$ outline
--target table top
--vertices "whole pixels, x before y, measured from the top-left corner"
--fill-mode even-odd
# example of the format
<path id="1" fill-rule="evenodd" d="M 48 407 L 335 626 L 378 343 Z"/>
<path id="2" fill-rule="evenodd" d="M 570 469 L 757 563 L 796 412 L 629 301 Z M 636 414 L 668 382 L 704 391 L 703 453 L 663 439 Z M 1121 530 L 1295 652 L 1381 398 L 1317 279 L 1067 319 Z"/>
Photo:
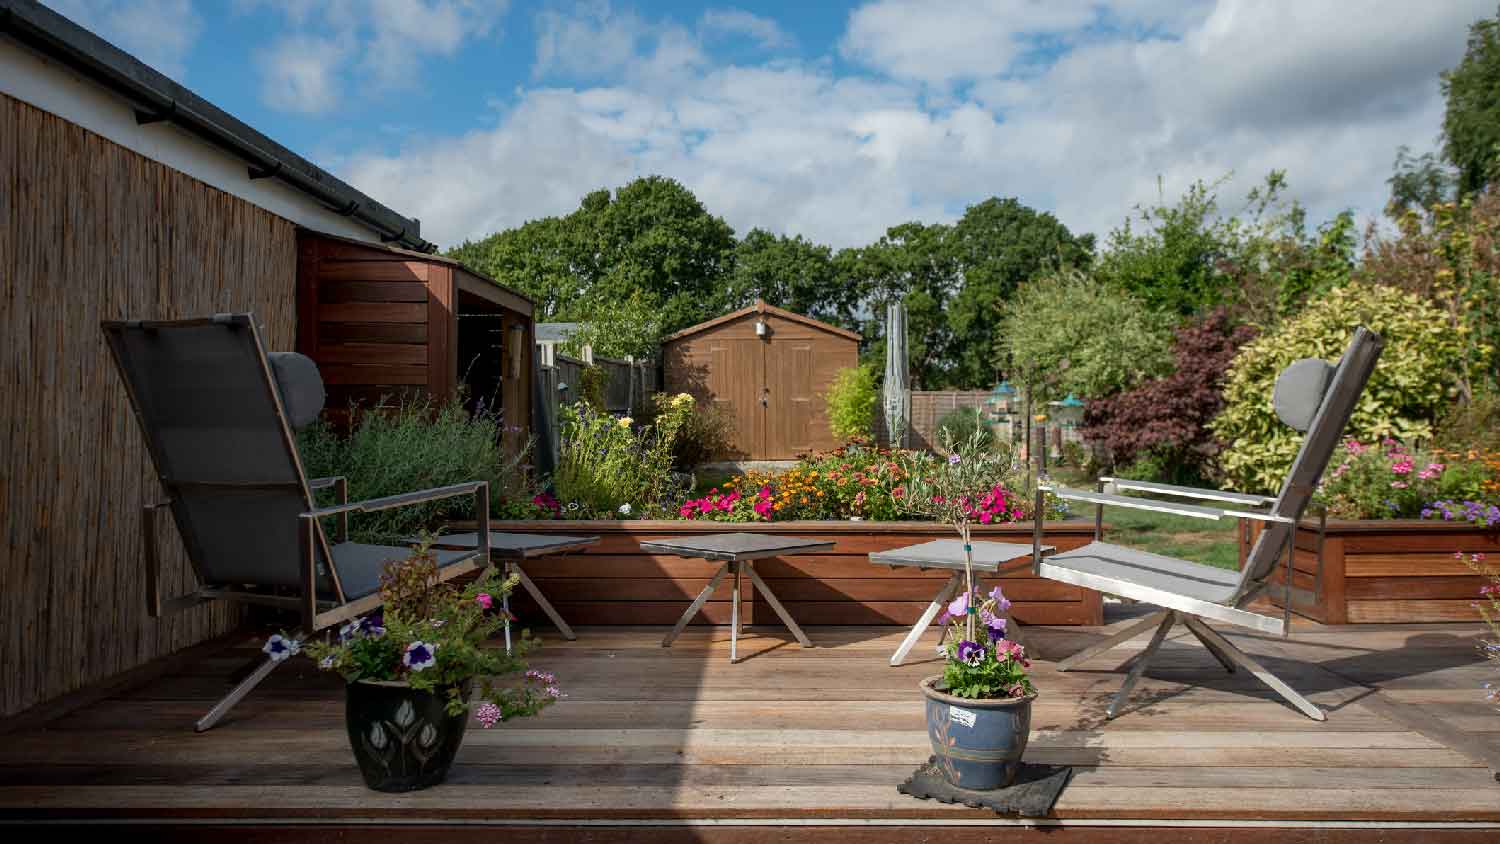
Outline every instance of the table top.
<path id="1" fill-rule="evenodd" d="M 835 542 L 803 538 L 738 532 L 732 533 L 682 537 L 678 539 L 641 542 L 642 550 L 685 557 L 727 561 L 745 561 L 786 554 L 834 548 Z"/>
<path id="2" fill-rule="evenodd" d="M 488 537 L 492 556 L 526 559 L 578 549 L 596 544 L 601 537 L 595 536 L 572 536 L 512 533 L 491 531 Z M 472 533 L 448 534 L 438 536 L 434 542 L 434 547 L 472 549 L 478 547 L 479 541 L 478 532 Z"/>
<path id="3" fill-rule="evenodd" d="M 943 539 L 869 554 L 870 562 L 879 565 L 961 570 L 965 565 L 962 541 L 957 539 Z M 985 572 L 997 572 L 1000 565 L 1018 558 L 1030 556 L 1033 550 L 1030 544 L 975 541 L 971 543 L 973 568 Z M 1055 546 L 1042 545 L 1043 555 L 1053 553 Z"/>

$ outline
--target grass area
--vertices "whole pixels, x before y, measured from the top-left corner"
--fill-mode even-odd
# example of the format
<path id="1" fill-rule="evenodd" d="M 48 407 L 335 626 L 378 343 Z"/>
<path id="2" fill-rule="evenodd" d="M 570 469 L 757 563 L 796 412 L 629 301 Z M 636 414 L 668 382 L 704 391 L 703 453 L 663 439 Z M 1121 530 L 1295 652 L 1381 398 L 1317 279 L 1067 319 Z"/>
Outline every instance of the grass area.
<path id="1" fill-rule="evenodd" d="M 1231 570 L 1238 569 L 1237 520 L 1225 518 L 1216 522 L 1191 517 L 1108 506 L 1105 510 L 1105 540 L 1162 555 L 1190 560 Z M 1082 505 L 1087 513 L 1092 514 L 1092 506 Z"/>

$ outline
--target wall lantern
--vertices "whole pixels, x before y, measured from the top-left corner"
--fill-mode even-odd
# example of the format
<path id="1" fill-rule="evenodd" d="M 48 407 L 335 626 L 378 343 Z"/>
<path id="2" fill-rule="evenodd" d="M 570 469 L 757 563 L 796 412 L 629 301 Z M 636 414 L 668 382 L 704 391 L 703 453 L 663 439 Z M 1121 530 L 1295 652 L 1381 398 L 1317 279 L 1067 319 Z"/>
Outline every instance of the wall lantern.
<path id="1" fill-rule="evenodd" d="M 767 323 L 762 319 L 758 319 L 755 324 L 755 336 L 764 338 L 768 335 L 769 327 Z"/>

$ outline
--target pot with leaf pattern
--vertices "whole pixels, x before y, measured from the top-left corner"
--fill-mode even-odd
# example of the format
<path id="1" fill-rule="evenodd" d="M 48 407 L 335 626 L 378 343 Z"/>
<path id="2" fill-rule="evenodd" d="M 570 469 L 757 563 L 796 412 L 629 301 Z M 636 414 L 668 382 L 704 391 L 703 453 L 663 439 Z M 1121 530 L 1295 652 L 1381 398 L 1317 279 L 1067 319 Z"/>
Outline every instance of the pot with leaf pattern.
<path id="1" fill-rule="evenodd" d="M 1019 771 L 1029 736 L 1032 704 L 1036 697 L 1035 693 L 1019 698 L 982 699 L 960 698 L 947 694 L 941 675 L 923 679 L 919 686 L 926 699 L 926 720 L 935 763 L 951 785 L 970 790 L 990 790 L 1010 785 Z"/>
<path id="2" fill-rule="evenodd" d="M 347 685 L 346 724 L 351 746 L 366 784 L 371 789 L 384 792 L 405 792 L 427 788 L 444 780 L 461 743 L 469 717 L 467 710 L 457 715 L 447 713 L 448 690 L 433 692 L 413 689 L 407 683 L 390 681 L 359 681 Z M 466 682 L 459 688 L 464 699 L 468 698 L 472 683 Z"/>

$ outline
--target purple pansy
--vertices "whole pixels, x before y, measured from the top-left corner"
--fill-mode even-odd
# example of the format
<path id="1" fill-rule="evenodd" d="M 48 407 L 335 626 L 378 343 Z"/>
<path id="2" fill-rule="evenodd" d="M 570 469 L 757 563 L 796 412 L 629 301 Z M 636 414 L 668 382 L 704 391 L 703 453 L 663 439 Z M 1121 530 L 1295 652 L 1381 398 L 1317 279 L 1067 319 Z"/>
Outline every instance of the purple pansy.
<path id="1" fill-rule="evenodd" d="M 978 667 L 983 661 L 985 654 L 984 647 L 972 641 L 964 640 L 959 643 L 957 651 L 957 659 L 973 667 Z"/>

